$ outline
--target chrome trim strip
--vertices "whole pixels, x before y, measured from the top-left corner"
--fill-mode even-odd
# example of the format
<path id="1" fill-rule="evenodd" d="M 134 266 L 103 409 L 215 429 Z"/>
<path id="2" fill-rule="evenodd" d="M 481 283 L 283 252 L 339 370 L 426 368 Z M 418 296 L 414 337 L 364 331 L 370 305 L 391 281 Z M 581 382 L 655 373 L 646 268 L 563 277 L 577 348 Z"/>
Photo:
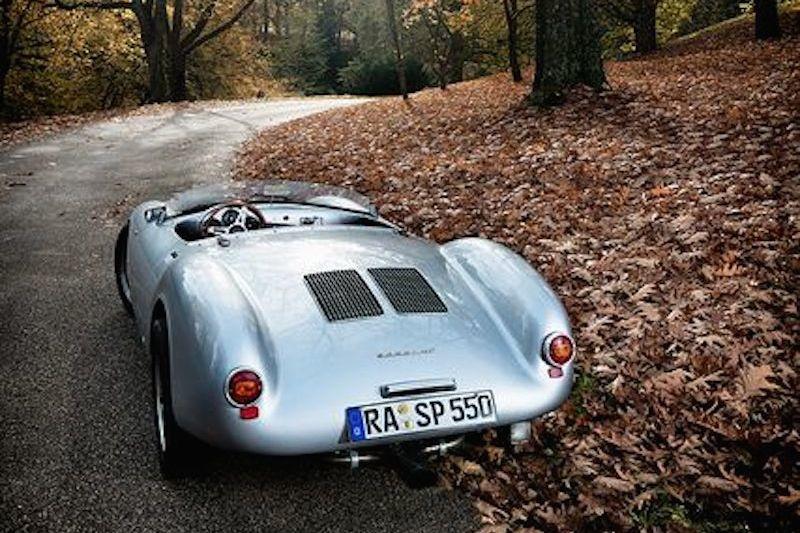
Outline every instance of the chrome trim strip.
<path id="1" fill-rule="evenodd" d="M 444 379 L 432 379 L 402 382 L 387 384 L 380 387 L 381 397 L 387 398 L 410 395 L 417 395 L 456 390 L 456 383 L 454 379 L 450 378 Z"/>

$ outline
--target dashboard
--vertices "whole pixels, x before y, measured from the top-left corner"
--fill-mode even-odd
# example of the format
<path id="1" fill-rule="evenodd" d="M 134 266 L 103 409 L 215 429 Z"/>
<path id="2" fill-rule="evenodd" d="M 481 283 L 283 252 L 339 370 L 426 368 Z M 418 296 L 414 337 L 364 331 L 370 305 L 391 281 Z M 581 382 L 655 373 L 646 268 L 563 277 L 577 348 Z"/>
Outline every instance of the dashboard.
<path id="1" fill-rule="evenodd" d="M 175 231 L 183 240 L 192 241 L 224 234 L 271 228 L 321 225 L 350 225 L 395 228 L 391 223 L 364 213 L 342 209 L 298 204 L 253 203 L 231 202 L 219 204 L 198 212 L 179 216 L 175 220 Z"/>

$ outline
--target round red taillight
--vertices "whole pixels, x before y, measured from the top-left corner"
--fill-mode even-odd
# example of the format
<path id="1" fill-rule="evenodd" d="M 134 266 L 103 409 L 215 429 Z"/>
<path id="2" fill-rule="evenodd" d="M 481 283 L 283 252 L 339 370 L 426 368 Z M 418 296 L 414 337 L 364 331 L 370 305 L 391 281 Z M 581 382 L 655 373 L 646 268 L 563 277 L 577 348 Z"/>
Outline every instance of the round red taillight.
<path id="1" fill-rule="evenodd" d="M 545 341 L 543 348 L 545 359 L 551 364 L 558 366 L 562 366 L 569 362 L 574 355 L 574 344 L 572 340 L 569 336 L 562 334 L 555 334 L 548 337 Z"/>
<path id="2" fill-rule="evenodd" d="M 228 379 L 227 394 L 229 399 L 235 404 L 239 406 L 247 405 L 256 401 L 262 393 L 262 383 L 260 378 L 255 372 L 247 370 L 240 370 L 232 374 Z"/>

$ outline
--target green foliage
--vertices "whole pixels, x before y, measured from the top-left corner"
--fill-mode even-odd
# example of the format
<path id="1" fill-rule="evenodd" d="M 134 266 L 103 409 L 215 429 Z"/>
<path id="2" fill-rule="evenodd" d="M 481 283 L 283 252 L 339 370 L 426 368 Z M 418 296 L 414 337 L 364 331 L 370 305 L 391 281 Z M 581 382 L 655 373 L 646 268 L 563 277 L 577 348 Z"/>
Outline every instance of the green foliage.
<path id="1" fill-rule="evenodd" d="M 424 61 L 426 69 L 442 89 L 449 83 L 462 81 L 464 64 L 467 59 L 467 39 L 465 35 L 465 26 L 470 17 L 468 5 L 463 0 L 412 0 L 404 17 L 406 26 L 412 38 L 413 45 L 410 49 Z"/>
<path id="2" fill-rule="evenodd" d="M 670 531 L 694 531 L 702 533 L 744 533 L 752 530 L 747 523 L 746 515 L 742 513 L 711 513 L 698 506 L 676 501 L 664 489 L 659 489 L 651 500 L 633 512 L 631 516 L 633 522 L 638 530 L 645 531 L 665 530 Z"/>
<path id="3" fill-rule="evenodd" d="M 470 78 L 508 70 L 507 29 L 502 0 L 478 0 L 467 4 L 467 15 L 462 26 L 462 31 L 466 39 L 464 55 L 467 66 L 464 78 Z M 531 64 L 535 36 L 533 16 L 535 12 L 530 1 L 519 0 L 518 5 L 518 54 L 522 64 Z"/>
<path id="4" fill-rule="evenodd" d="M 352 41 L 344 30 L 344 15 L 350 4 L 345 0 L 322 0 L 314 13 L 315 17 L 314 22 L 316 33 L 321 42 L 321 52 L 325 67 L 322 73 L 322 83 L 332 92 L 340 92 L 338 73 L 349 61 L 352 56 Z"/>
<path id="5" fill-rule="evenodd" d="M 691 8 L 687 11 L 676 26 L 675 35 L 685 35 L 734 17 L 739 16 L 742 12 L 742 4 L 744 3 L 739 0 L 696 0 L 693 2 L 684 2 L 687 4 L 691 4 Z"/>
<path id="6" fill-rule="evenodd" d="M 341 90 L 348 93 L 370 95 L 400 94 L 397 77 L 394 53 L 391 46 L 384 1 L 359 0 L 354 2 L 351 14 L 351 25 L 354 31 L 355 39 L 354 43 L 355 53 L 345 67 L 339 69 L 338 76 Z M 408 90 L 414 92 L 426 86 L 429 81 L 421 62 L 412 51 L 405 50 L 405 67 Z"/>
<path id="7" fill-rule="evenodd" d="M 641 530 L 650 530 L 670 526 L 684 528 L 690 528 L 692 525 L 688 512 L 684 506 L 676 504 L 666 493 L 661 492 L 655 499 L 637 511 L 632 516 L 634 524 Z"/>
<path id="8" fill-rule="evenodd" d="M 190 93 L 193 98 L 200 99 L 227 98 L 250 98 L 271 92 L 271 85 L 266 77 L 268 61 L 254 34 L 241 27 L 235 27 L 196 50 L 190 58 L 187 73 Z"/>
<path id="9" fill-rule="evenodd" d="M 661 0 L 658 6 L 657 15 L 657 33 L 659 42 L 664 43 L 682 33 L 682 29 L 691 18 L 698 5 L 707 0 L 665 0 Z"/>
<path id="10" fill-rule="evenodd" d="M 389 54 L 362 54 L 350 61 L 346 67 L 340 70 L 339 74 L 341 85 L 344 91 L 351 94 L 368 95 L 376 95 L 399 94 L 400 90 L 397 79 L 394 58 Z M 426 86 L 429 82 L 422 63 L 414 58 L 406 58 L 405 67 L 407 85 L 410 92 L 418 91 Z"/>
<path id="11" fill-rule="evenodd" d="M 603 51 L 603 57 L 606 59 L 621 59 L 634 52 L 634 35 L 632 27 L 606 17 L 601 14 L 600 19 L 600 24 L 603 29 L 601 40 Z"/>
<path id="12" fill-rule="evenodd" d="M 324 77 L 326 69 L 326 65 L 321 42 L 313 36 L 309 39 L 294 36 L 287 40 L 276 45 L 272 51 L 270 59 L 272 73 L 276 76 L 285 79 L 289 86 L 306 94 L 323 94 L 330 91 L 325 85 Z"/>
<path id="13" fill-rule="evenodd" d="M 688 34 L 729 19 L 736 17 L 749 8 L 750 4 L 739 0 L 659 0 L 657 7 L 656 24 L 657 40 L 660 46 L 675 38 Z M 611 59 L 618 59 L 626 57 L 635 51 L 633 30 L 630 25 L 611 16 L 608 11 L 600 10 L 600 22 L 604 29 L 603 43 L 604 57 Z M 618 0 L 621 4 L 630 5 L 627 0 Z"/>
<path id="14" fill-rule="evenodd" d="M 289 29 L 288 33 L 272 44 L 268 49 L 271 73 L 275 76 L 286 80 L 289 86 L 306 94 L 323 94 L 333 92 L 333 88 L 327 79 L 328 73 L 328 58 L 325 47 L 325 40 L 320 30 L 315 14 L 299 6 L 289 13 L 287 25 Z"/>
<path id="15" fill-rule="evenodd" d="M 583 371 L 578 373 L 577 372 L 572 392 L 572 400 L 577 414 L 582 415 L 586 414 L 585 402 L 585 398 L 593 393 L 597 388 L 597 381 L 595 377 L 589 373 Z"/>
<path id="16" fill-rule="evenodd" d="M 599 9 L 599 21 L 604 30 L 602 40 L 604 57 L 608 59 L 622 59 L 636 52 L 634 29 L 630 21 L 621 19 L 615 16 L 613 9 Z M 697 0 L 658 0 L 656 7 L 656 43 L 661 44 L 666 42 L 678 32 L 680 26 L 690 14 Z M 623 12 L 627 11 L 633 16 L 637 3 L 629 0 L 606 1 L 606 5 L 612 5 L 617 4 Z"/>

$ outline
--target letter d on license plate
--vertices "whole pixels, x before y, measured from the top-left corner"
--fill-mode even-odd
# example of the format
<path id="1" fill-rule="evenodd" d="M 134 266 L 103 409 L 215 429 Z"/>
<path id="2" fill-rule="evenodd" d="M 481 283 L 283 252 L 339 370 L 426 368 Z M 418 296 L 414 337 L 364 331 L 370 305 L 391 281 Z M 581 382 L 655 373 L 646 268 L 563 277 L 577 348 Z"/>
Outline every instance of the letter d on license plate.
<path id="1" fill-rule="evenodd" d="M 355 442 L 404 434 L 456 427 L 465 427 L 482 425 L 496 421 L 495 405 L 491 391 L 479 391 L 409 399 L 348 408 L 346 414 L 350 441 Z"/>

